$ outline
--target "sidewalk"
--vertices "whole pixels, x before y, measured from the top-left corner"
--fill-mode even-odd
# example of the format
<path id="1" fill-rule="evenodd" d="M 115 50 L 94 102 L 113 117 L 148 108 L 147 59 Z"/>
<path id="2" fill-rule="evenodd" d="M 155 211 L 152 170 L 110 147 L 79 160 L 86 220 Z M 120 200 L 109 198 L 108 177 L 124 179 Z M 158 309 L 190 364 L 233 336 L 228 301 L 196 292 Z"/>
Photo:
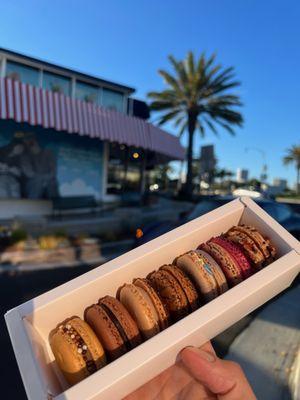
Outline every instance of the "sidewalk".
<path id="1" fill-rule="evenodd" d="M 24 217 L 18 219 L 24 229 L 33 235 L 48 234 L 54 233 L 58 231 L 62 231 L 70 235 L 76 235 L 84 233 L 95 234 L 99 235 L 107 234 L 109 226 L 109 233 L 117 233 L 124 230 L 131 231 L 154 220 L 158 221 L 173 220 L 177 220 L 182 212 L 186 212 L 192 208 L 194 204 L 187 202 L 183 202 L 161 198 L 157 204 L 150 206 L 117 207 L 117 208 L 97 213 L 79 213 L 65 214 L 60 217 L 38 217 L 40 218 Z"/>
<path id="2" fill-rule="evenodd" d="M 35 272 L 55 269 L 58 268 L 60 269 L 65 268 L 73 268 L 85 266 L 94 267 L 101 265 L 110 260 L 119 256 L 125 252 L 131 250 L 134 243 L 134 239 L 128 239 L 126 240 L 103 243 L 101 246 L 101 251 L 102 253 L 100 257 L 95 259 L 70 261 L 71 262 L 64 261 L 64 263 L 46 263 L 34 264 L 22 263 L 14 265 L 8 264 L 0 264 L 0 277 L 2 273 L 7 273 L 26 272 L 35 271 Z"/>
<path id="3" fill-rule="evenodd" d="M 230 348 L 226 358 L 238 362 L 242 366 L 253 388 L 258 400 L 286 400 L 291 399 L 296 400 L 300 400 L 300 358 L 299 354 L 300 342 L 300 284 L 293 287 L 278 298 L 270 303 L 261 311 L 244 331 L 235 339 Z"/>

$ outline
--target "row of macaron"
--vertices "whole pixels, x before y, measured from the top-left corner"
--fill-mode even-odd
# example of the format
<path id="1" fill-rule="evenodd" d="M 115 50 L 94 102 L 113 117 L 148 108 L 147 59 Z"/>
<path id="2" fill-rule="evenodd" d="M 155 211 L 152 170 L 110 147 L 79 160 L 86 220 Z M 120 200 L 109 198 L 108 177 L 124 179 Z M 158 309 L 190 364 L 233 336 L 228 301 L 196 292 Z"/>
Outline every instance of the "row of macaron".
<path id="1" fill-rule="evenodd" d="M 255 228 L 251 226 L 240 225 L 232 227 L 224 234 L 199 245 L 197 249 L 189 251 L 176 257 L 172 264 L 164 265 L 152 272 L 145 278 L 136 278 L 130 283 L 126 283 L 117 290 L 116 297 L 108 296 L 99 299 L 98 303 L 87 307 L 84 312 L 84 321 L 78 317 L 74 317 L 67 319 L 51 332 L 49 336 L 50 344 L 57 363 L 69 384 L 75 384 L 102 367 L 108 362 L 114 360 L 200 307 L 228 290 L 274 260 L 276 256 L 276 251 L 269 239 L 265 237 Z"/>

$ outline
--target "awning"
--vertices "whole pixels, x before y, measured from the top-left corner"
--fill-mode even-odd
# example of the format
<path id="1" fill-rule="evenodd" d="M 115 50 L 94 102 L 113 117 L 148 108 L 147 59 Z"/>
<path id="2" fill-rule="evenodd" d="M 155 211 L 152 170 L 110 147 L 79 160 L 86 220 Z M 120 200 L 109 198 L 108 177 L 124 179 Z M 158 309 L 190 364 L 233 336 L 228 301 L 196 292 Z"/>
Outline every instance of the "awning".
<path id="1" fill-rule="evenodd" d="M 69 97 L 59 93 L 46 90 L 7 78 L 0 78 L 0 119 L 11 119 L 19 123 L 26 122 L 33 126 L 40 126 L 44 128 L 52 128 L 58 131 L 64 131 L 102 140 L 138 147 L 165 155 L 174 160 L 184 160 L 185 151 L 178 138 L 159 128 L 141 119 L 123 114 L 117 111 L 109 110 L 91 103 Z"/>

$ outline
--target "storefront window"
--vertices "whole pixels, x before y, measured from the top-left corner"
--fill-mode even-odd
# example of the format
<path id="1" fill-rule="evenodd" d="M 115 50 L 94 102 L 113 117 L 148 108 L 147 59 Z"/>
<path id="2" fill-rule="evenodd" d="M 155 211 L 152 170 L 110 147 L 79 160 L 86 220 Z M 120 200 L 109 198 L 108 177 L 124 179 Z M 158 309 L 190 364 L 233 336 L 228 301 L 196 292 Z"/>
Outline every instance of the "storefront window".
<path id="1" fill-rule="evenodd" d="M 138 192 L 140 185 L 140 158 L 134 158 L 133 154 L 137 152 L 138 150 L 129 149 L 125 146 L 114 143 L 113 145 L 111 142 L 109 152 L 108 168 L 107 191 L 108 194 L 118 194 L 131 191 Z"/>
<path id="2" fill-rule="evenodd" d="M 38 86 L 39 84 L 39 70 L 19 63 L 11 61 L 7 61 L 6 68 L 6 76 L 11 79 L 20 81 L 31 85 Z"/>
<path id="3" fill-rule="evenodd" d="M 55 74 L 47 72 L 43 72 L 43 88 L 44 88 L 51 91 L 61 93 L 70 96 L 71 92 L 71 80 L 68 78 Z"/>
<path id="4" fill-rule="evenodd" d="M 107 108 L 115 110 L 122 112 L 124 112 L 124 96 L 122 93 L 103 88 L 102 99 L 102 105 Z"/>
<path id="5" fill-rule="evenodd" d="M 81 100 L 88 102 L 98 103 L 99 95 L 99 88 L 96 86 L 88 84 L 83 82 L 77 81 L 76 84 L 75 97 Z"/>

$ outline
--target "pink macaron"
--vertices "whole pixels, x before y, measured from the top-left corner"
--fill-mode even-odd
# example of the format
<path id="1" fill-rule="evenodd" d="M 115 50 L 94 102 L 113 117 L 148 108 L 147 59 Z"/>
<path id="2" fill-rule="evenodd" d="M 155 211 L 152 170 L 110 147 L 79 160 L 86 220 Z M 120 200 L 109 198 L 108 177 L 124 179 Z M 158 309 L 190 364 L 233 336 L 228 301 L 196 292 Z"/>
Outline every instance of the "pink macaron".
<path id="1" fill-rule="evenodd" d="M 227 251 L 234 259 L 239 266 L 240 268 L 243 279 L 247 278 L 253 274 L 253 270 L 249 261 L 238 245 L 221 236 L 213 238 L 209 241 L 216 243 Z"/>

